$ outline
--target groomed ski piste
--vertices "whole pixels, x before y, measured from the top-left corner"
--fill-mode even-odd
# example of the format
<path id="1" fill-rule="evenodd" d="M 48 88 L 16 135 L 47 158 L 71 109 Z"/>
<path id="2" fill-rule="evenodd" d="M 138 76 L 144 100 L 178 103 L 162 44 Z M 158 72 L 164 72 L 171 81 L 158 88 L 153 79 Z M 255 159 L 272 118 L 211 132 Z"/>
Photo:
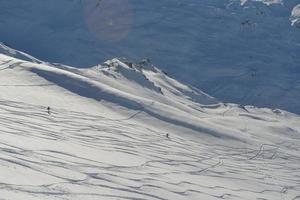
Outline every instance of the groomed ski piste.
<path id="1" fill-rule="evenodd" d="M 225 104 L 199 90 L 183 84 L 173 79 L 146 60 L 134 63 L 122 58 L 112 60 L 91 68 L 79 69 L 59 64 L 46 63 L 1 44 L 0 53 L 0 200 L 98 200 L 103 199 L 158 200 L 208 200 L 212 199 L 261 200 L 300 200 L 300 116 L 281 110 L 231 104 Z M 50 106 L 49 115 L 47 110 Z"/>

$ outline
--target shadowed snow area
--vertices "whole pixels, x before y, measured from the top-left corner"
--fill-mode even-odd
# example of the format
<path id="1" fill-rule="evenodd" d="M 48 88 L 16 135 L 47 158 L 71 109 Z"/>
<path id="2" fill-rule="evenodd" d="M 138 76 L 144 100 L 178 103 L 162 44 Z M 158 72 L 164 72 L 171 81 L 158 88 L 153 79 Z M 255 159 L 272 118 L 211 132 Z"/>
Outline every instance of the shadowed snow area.
<path id="1" fill-rule="evenodd" d="M 216 99 L 200 91 L 176 81 L 154 66 L 147 59 L 137 63 L 133 63 L 123 58 L 113 59 L 100 65 L 85 69 L 78 69 L 64 65 L 44 63 L 30 56 L 14 50 L 7 50 L 3 45 L 0 57 L 0 199 L 11 200 L 79 200 L 120 199 L 153 200 L 246 199 L 267 199 L 274 200 L 291 199 L 295 200 L 300 198 L 300 155 L 300 116 L 281 110 L 221 103 Z M 49 115 L 47 109 L 50 105 Z"/>

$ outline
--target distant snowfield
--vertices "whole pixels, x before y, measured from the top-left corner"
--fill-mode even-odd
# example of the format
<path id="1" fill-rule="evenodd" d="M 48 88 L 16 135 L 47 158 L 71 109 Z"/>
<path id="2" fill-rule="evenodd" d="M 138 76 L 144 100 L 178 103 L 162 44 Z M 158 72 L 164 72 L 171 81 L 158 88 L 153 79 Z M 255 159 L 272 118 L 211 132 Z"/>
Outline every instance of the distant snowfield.
<path id="1" fill-rule="evenodd" d="M 258 108 L 250 106 L 245 107 L 232 104 L 224 104 L 204 93 L 170 78 L 164 73 L 146 61 L 135 65 L 124 59 L 114 59 L 101 65 L 86 69 L 78 69 L 58 64 L 54 65 L 39 61 L 30 56 L 6 47 L 2 46 L 0 59 L 0 199 L 11 200 L 74 200 L 125 199 L 154 200 L 244 199 L 268 199 L 272 200 L 293 199 L 300 199 L 300 154 L 300 116 L 277 109 Z M 51 107 L 49 116 L 45 109 Z"/>

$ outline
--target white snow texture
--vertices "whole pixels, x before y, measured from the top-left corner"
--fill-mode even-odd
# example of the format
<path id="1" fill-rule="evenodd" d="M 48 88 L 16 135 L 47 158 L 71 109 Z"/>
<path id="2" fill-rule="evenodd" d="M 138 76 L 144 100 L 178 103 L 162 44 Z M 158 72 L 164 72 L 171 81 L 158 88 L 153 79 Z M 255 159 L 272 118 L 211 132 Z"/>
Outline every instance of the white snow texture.
<path id="1" fill-rule="evenodd" d="M 176 81 L 146 60 L 137 63 L 133 63 L 123 58 L 109 60 L 103 64 L 84 69 L 79 69 L 64 65 L 46 63 L 26 54 L 10 48 L 2 44 L 0 50 L 0 200 L 7 200 L 124 200 L 215 200 L 219 199 L 252 200 L 262 199 L 267 200 L 300 199 L 300 116 L 281 110 L 222 103 L 199 90 Z"/>

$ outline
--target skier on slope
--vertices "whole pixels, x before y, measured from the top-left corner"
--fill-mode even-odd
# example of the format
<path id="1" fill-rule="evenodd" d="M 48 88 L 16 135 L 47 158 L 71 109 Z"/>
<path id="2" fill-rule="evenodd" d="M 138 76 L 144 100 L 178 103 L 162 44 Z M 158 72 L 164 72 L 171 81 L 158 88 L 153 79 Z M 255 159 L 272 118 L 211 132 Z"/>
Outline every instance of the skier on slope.
<path id="1" fill-rule="evenodd" d="M 47 110 L 48 115 L 52 114 L 51 113 L 50 108 L 48 105 Z"/>

